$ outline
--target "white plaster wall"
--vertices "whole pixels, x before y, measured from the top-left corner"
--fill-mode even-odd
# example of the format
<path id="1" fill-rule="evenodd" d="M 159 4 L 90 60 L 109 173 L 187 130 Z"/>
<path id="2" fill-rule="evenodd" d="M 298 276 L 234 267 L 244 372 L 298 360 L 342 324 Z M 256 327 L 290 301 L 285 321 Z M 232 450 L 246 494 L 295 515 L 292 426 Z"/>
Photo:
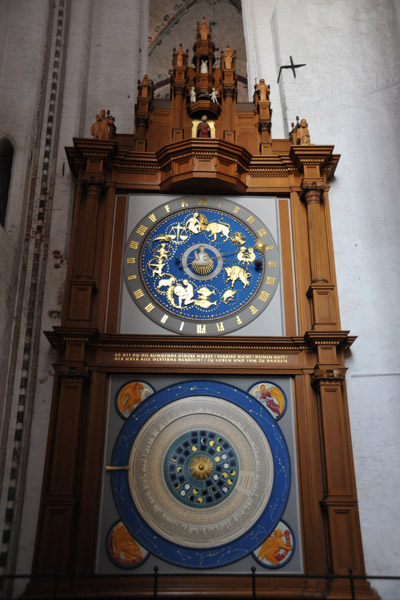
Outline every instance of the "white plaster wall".
<path id="1" fill-rule="evenodd" d="M 288 70 L 281 77 L 281 93 L 284 127 L 298 115 L 308 120 L 312 143 L 335 144 L 335 151 L 342 155 L 330 193 L 331 213 L 342 327 L 359 336 L 348 358 L 348 393 L 362 533 L 367 573 L 377 575 L 400 575 L 397 543 L 400 521 L 397 504 L 400 493 L 399 389 L 400 379 L 398 336 L 400 321 L 398 298 L 400 287 L 400 223 L 398 205 L 400 174 L 397 164 L 400 151 L 399 93 L 400 38 L 395 6 L 391 0 L 337 0 L 330 2 L 319 0 L 278 0 L 273 19 L 276 54 L 308 65 L 297 71 L 296 80 Z M 398 583 L 373 581 L 373 585 L 385 600 L 398 599 Z"/>
<path id="2" fill-rule="evenodd" d="M 246 43 L 249 101 L 253 100 L 255 77 L 259 82 L 262 77 L 270 87 L 270 93 L 271 107 L 273 112 L 271 133 L 273 138 L 281 138 L 286 136 L 283 124 L 282 115 L 282 106 L 280 100 L 280 90 L 277 83 L 279 68 L 280 54 L 279 45 L 274 44 L 273 16 L 276 0 L 242 0 L 243 23 Z M 283 58 L 289 61 L 289 55 Z"/>
<path id="3" fill-rule="evenodd" d="M 118 133 L 133 133 L 133 123 L 134 107 L 137 91 L 137 80 L 143 77 L 139 67 L 145 66 L 145 61 L 141 57 L 143 53 L 147 54 L 147 47 L 148 17 L 146 13 L 146 4 L 140 1 L 122 0 L 115 0 L 111 3 L 107 0 L 96 0 L 94 9 L 91 35 L 92 39 L 90 57 L 90 66 L 88 82 L 87 111 L 86 115 L 85 136 L 89 136 L 90 126 L 95 120 L 95 116 L 101 108 L 109 109 L 115 120 Z"/>
<path id="4" fill-rule="evenodd" d="M 31 168 L 36 149 L 35 143 L 41 92 L 41 81 L 45 50 L 45 43 L 47 32 L 48 4 L 47 0 L 35 0 L 35 2 L 4 0 L 1 4 L 0 18 L 7 18 L 6 25 L 1 27 L 0 104 L 2 108 L 2 119 L 0 125 L 0 138 L 7 137 L 14 146 L 14 154 L 5 227 L 0 229 L 0 312 L 2 316 L 0 320 L 0 413 L 2 425 L 2 443 L 0 455 L 0 472 L 4 465 L 6 449 L 4 445 L 8 437 L 8 424 L 13 408 L 5 402 L 5 392 L 9 368 L 10 350 L 13 328 L 18 328 L 25 314 L 17 310 L 15 302 L 19 276 L 21 255 L 25 226 Z M 3 515 L 0 510 L 0 522 Z"/>
<path id="5" fill-rule="evenodd" d="M 51 224 L 40 327 L 41 331 L 51 330 L 60 320 L 69 250 L 69 243 L 75 184 L 75 180 L 69 170 L 64 147 L 73 145 L 73 137 L 89 137 L 90 126 L 100 108 L 109 108 L 116 119 L 118 131 L 125 133 L 133 132 L 134 103 L 136 96 L 136 85 L 140 70 L 139 64 L 145 65 L 138 47 L 143 37 L 143 26 L 146 22 L 146 2 L 119 1 L 111 3 L 101 0 L 71 0 L 68 4 L 68 26 L 65 48 L 65 68 L 60 74 L 61 109 L 59 118 L 55 120 L 54 133 L 55 150 L 52 159 L 52 170 L 54 178 L 54 192 L 52 196 Z M 55 354 L 42 334 L 38 351 L 35 402 L 33 408 L 29 455 L 16 570 L 19 574 L 30 572 L 33 556 L 47 439 L 47 429 L 50 411 L 54 374 L 52 364 L 55 360 Z M 15 596 L 24 590 L 24 583 L 17 583 L 14 587 Z"/>
<path id="6" fill-rule="evenodd" d="M 59 119 L 55 119 L 54 136 L 55 149 L 53 159 L 54 193 L 52 197 L 51 224 L 40 328 L 41 332 L 52 330 L 53 326 L 59 325 L 63 299 L 66 274 L 75 181 L 69 169 L 65 153 L 65 146 L 72 146 L 72 137 L 81 137 L 85 136 L 84 125 L 86 111 L 87 75 L 89 66 L 91 35 L 90 37 L 93 4 L 92 0 L 73 0 L 69 4 L 69 24 L 65 48 L 65 70 L 61 70 L 59 82 L 62 101 Z M 56 357 L 45 335 L 41 333 L 39 346 L 35 396 L 36 400 L 33 407 L 29 455 L 25 491 L 24 505 L 21 517 L 21 529 L 16 567 L 16 573 L 27 573 L 31 569 L 37 524 L 47 439 L 47 432 L 54 379 L 54 370 L 52 365 L 55 361 Z M 18 582 L 14 587 L 15 596 L 22 592 L 25 586 L 23 582 Z M 54 52 L 54 40 L 50 51 Z"/>

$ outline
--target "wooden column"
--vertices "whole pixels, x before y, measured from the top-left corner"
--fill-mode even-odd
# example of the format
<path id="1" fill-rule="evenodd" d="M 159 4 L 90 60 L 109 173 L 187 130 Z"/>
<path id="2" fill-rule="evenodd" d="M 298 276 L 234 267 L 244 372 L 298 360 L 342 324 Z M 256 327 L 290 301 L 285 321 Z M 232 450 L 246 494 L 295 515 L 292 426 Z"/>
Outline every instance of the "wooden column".
<path id="1" fill-rule="evenodd" d="M 75 150 L 79 155 L 82 167 L 78 175 L 77 189 L 75 197 L 73 224 L 73 234 L 71 238 L 71 253 L 68 268 L 69 291 L 65 298 L 63 316 L 63 325 L 91 327 L 93 317 L 93 300 L 99 287 L 96 278 L 97 252 L 99 252 L 100 236 L 99 232 L 104 233 L 104 223 L 100 221 L 102 214 L 104 219 L 105 211 L 102 211 L 102 203 L 106 201 L 107 186 L 105 173 L 109 159 L 117 148 L 117 141 L 99 141 L 74 139 Z"/>

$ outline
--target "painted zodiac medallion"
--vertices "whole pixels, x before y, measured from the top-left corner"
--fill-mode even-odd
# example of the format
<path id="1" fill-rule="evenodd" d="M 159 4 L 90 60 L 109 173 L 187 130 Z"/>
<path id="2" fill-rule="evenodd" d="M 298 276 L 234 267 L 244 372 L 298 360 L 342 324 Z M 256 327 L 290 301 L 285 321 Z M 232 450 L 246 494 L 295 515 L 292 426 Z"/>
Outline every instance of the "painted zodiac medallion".
<path id="1" fill-rule="evenodd" d="M 285 393 L 281 387 L 275 383 L 267 381 L 262 381 L 257 384 L 252 386 L 248 391 L 248 393 L 256 398 L 268 411 L 274 419 L 280 419 L 286 411 L 287 401 Z"/>
<path id="2" fill-rule="evenodd" d="M 133 300 L 144 314 L 162 327 L 181 334 L 222 334 L 237 330 L 259 316 L 271 301 L 277 287 L 279 275 L 278 253 L 275 241 L 266 226 L 249 210 L 224 198 L 213 197 L 205 199 L 193 200 L 177 199 L 159 207 L 142 219 L 129 236 L 124 261 L 126 284 Z"/>
<path id="3" fill-rule="evenodd" d="M 140 565 L 145 561 L 149 554 L 132 536 L 128 531 L 123 523 L 119 521 L 111 528 L 107 536 L 107 553 L 113 563 L 120 567 L 128 569 L 134 568 Z"/>
<path id="4" fill-rule="evenodd" d="M 114 498 L 122 520 L 133 537 L 150 552 L 172 563 L 193 568 L 210 568 L 234 562 L 250 553 L 271 534 L 285 508 L 290 486 L 290 462 L 285 440 L 276 422 L 257 400 L 241 390 L 220 382 L 200 380 L 173 385 L 153 394 L 138 406 L 122 428 L 114 449 L 112 463 L 114 469 L 111 474 Z"/>
<path id="5" fill-rule="evenodd" d="M 119 391 L 116 398 L 116 405 L 117 411 L 123 418 L 127 418 L 140 402 L 146 398 L 154 392 L 152 386 L 142 381 L 131 381 L 124 385 Z"/>
<path id="6" fill-rule="evenodd" d="M 254 558 L 265 567 L 270 568 L 279 568 L 287 564 L 292 557 L 295 549 L 295 542 L 294 535 L 288 524 L 283 521 L 280 521 L 275 529 L 269 537 L 264 541 L 262 545 L 255 550 L 253 554 Z"/>

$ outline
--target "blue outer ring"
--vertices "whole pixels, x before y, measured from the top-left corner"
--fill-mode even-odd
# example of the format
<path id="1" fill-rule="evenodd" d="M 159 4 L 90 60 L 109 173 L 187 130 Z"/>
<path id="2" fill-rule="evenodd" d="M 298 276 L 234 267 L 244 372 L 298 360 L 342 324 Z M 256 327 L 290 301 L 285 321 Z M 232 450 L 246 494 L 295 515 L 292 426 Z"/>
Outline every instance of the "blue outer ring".
<path id="1" fill-rule="evenodd" d="M 272 452 L 274 471 L 274 480 L 270 497 L 264 510 L 257 522 L 252 525 L 247 532 L 231 542 L 218 546 L 202 549 L 179 545 L 163 538 L 143 520 L 134 503 L 130 490 L 128 473 L 123 470 L 111 472 L 112 489 L 115 502 L 121 517 L 127 528 L 140 544 L 160 558 L 177 565 L 190 568 L 208 568 L 219 567 L 239 560 L 253 551 L 269 536 L 282 516 L 289 496 L 291 475 L 289 452 L 283 435 L 277 423 L 257 400 L 242 390 L 227 384 L 215 381 L 202 380 L 185 382 L 166 387 L 143 401 L 131 415 L 122 428 L 115 444 L 111 465 L 123 467 L 129 463 L 131 448 L 138 433 L 147 420 L 161 408 L 177 400 L 187 397 L 202 395 L 215 397 L 232 403 L 246 411 L 259 425 L 267 439 Z"/>

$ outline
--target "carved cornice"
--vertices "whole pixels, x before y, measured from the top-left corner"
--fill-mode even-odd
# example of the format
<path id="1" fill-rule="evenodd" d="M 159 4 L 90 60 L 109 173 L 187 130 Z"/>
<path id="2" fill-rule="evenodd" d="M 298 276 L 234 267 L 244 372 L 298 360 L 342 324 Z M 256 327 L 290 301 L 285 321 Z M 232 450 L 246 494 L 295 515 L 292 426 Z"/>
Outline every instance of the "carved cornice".
<path id="1" fill-rule="evenodd" d="M 96 163 L 101 162 L 104 169 L 110 159 L 115 153 L 118 147 L 118 143 L 116 139 L 110 140 L 97 140 L 85 138 L 73 138 L 74 148 L 67 147 L 66 152 L 70 168 L 74 175 L 78 176 L 80 169 L 84 169 L 89 170 L 88 165 L 90 161 Z"/>
<path id="2" fill-rule="evenodd" d="M 304 340 L 310 349 L 315 349 L 319 346 L 336 346 L 339 350 L 346 351 L 354 342 L 357 339 L 356 336 L 350 336 L 348 331 L 310 331 L 305 333 Z"/>
<path id="3" fill-rule="evenodd" d="M 53 328 L 53 331 L 46 331 L 44 332 L 52 347 L 56 349 L 64 349 L 67 342 L 80 342 L 91 346 L 95 345 L 97 338 L 98 340 L 99 333 L 96 328 L 79 328 L 78 330 L 71 328 L 59 326 Z"/>
<path id="4" fill-rule="evenodd" d="M 221 139 L 203 139 L 191 138 L 166 145 L 156 153 L 139 151 L 134 150 L 133 145 L 127 144 L 123 135 L 119 147 L 118 134 L 115 140 L 104 141 L 78 138 L 74 140 L 75 147 L 66 149 L 68 159 L 72 172 L 77 176 L 83 171 L 87 171 L 88 160 L 103 160 L 102 172 L 106 175 L 107 185 L 113 184 L 117 187 L 121 185 L 126 189 L 135 189 L 135 179 L 127 179 L 127 174 L 146 173 L 156 174 L 169 169 L 175 161 L 186 160 L 191 157 L 203 159 L 207 156 L 216 158 L 213 170 L 209 172 L 209 178 L 222 181 L 229 165 L 236 164 L 241 177 L 229 175 L 229 185 L 237 185 L 237 191 L 245 191 L 244 177 L 278 177 L 286 180 L 279 189 L 283 188 L 292 189 L 294 181 L 289 183 L 289 175 L 299 176 L 302 171 L 302 164 L 299 158 L 299 152 L 311 153 L 311 156 L 324 156 L 324 171 L 327 177 L 333 174 L 338 158 L 331 154 L 332 146 L 292 147 L 287 143 L 288 151 L 283 150 L 285 140 L 279 141 L 279 150 L 269 155 L 252 155 L 241 146 Z M 176 175 L 171 170 L 171 180 L 166 188 L 162 178 L 154 180 L 153 189 L 172 189 L 170 185 Z M 181 176 L 178 168 L 179 178 L 195 178 L 197 174 Z M 313 181 L 303 178 L 305 188 Z M 270 123 L 266 120 L 263 125 L 268 129 Z M 200 176 L 205 180 L 208 173 L 204 173 Z M 213 103 L 218 111 L 221 105 Z M 274 149 L 274 139 L 271 145 Z"/>
<path id="5" fill-rule="evenodd" d="M 334 146 L 330 145 L 325 146 L 319 145 L 300 145 L 298 146 L 291 146 L 290 153 L 290 158 L 293 163 L 299 172 L 303 173 L 305 165 L 306 166 L 318 165 L 321 171 L 327 172 L 329 174 L 329 178 L 333 176 L 339 157 L 338 155 L 333 155 Z"/>

